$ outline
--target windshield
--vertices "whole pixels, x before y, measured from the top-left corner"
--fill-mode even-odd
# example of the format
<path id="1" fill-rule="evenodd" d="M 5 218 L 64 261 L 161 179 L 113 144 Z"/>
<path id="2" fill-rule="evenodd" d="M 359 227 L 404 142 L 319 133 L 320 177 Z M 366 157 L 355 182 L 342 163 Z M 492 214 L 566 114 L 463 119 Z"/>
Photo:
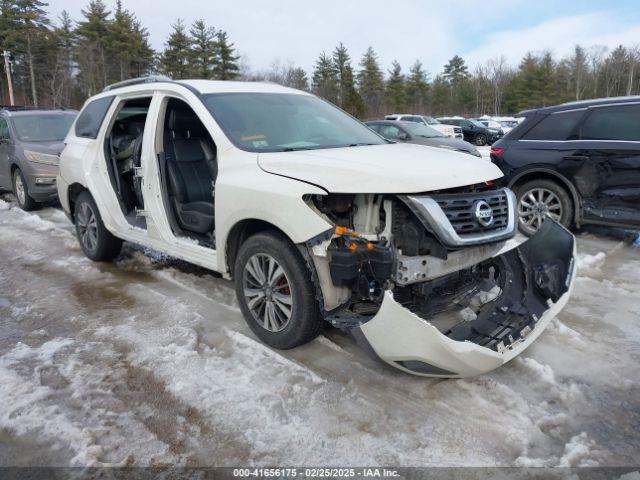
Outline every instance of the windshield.
<path id="1" fill-rule="evenodd" d="M 476 120 L 471 119 L 469 122 L 478 127 L 485 128 L 486 126 L 482 123 Z"/>
<path id="2" fill-rule="evenodd" d="M 432 138 L 443 137 L 446 136 L 431 127 L 423 124 L 410 123 L 402 126 L 412 135 L 427 138 Z"/>
<path id="3" fill-rule="evenodd" d="M 424 119 L 428 125 L 437 125 L 441 123 L 441 122 L 436 119 L 432 117 L 427 116 L 423 116 Z"/>
<path id="4" fill-rule="evenodd" d="M 45 142 L 62 141 L 66 136 L 75 118 L 75 114 L 35 114 L 31 115 L 21 115 L 13 117 L 12 120 L 18 137 L 21 141 L 32 142 Z"/>
<path id="5" fill-rule="evenodd" d="M 332 105 L 314 96 L 298 94 L 260 93 L 225 93 L 204 95 L 204 103 L 226 134 L 235 145 L 244 150 L 258 152 L 286 151 L 380 144 L 387 142 L 367 127 Z"/>

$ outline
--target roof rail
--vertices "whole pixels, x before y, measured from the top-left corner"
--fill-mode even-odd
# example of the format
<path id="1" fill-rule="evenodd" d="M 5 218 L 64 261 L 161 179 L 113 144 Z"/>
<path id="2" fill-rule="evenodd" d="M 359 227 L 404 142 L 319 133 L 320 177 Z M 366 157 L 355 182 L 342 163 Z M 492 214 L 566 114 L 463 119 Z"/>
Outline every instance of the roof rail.
<path id="1" fill-rule="evenodd" d="M 18 111 L 33 110 L 38 109 L 38 107 L 21 105 L 0 105 L 0 110 L 14 111 Z"/>
<path id="2" fill-rule="evenodd" d="M 162 75 L 154 75 L 152 76 L 148 76 L 130 79 L 122 81 L 107 86 L 103 89 L 103 93 L 104 92 L 128 86 L 148 83 L 163 82 L 173 82 L 172 78 Z"/>

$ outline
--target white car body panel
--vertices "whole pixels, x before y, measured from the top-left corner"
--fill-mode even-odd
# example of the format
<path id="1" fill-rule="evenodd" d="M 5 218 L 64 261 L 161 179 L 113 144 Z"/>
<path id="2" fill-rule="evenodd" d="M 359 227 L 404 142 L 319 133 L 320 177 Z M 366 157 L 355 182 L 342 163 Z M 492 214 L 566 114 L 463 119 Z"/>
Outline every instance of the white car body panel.
<path id="1" fill-rule="evenodd" d="M 468 341 L 461 342 L 449 338 L 427 321 L 419 317 L 395 301 L 391 292 L 387 291 L 381 306 L 376 316 L 360 327 L 367 341 L 378 357 L 394 367 L 415 375 L 426 376 L 440 376 L 433 374 L 422 374 L 405 368 L 396 362 L 411 361 L 423 362 L 445 371 L 456 373 L 455 377 L 468 377 L 483 374 L 502 366 L 517 356 L 534 342 L 546 328 L 548 324 L 565 306 L 571 295 L 577 270 L 574 265 L 568 282 L 569 288 L 554 304 L 549 300 L 550 306 L 539 319 L 534 328 L 526 337 L 500 353 Z M 493 256 L 497 256 L 514 247 L 516 243 L 507 242 L 506 248 Z M 574 243 L 573 254 L 575 259 L 576 248 Z M 448 378 L 453 375 L 440 375 Z"/>
<path id="2" fill-rule="evenodd" d="M 147 229 L 131 226 L 123 214 L 109 179 L 104 151 L 105 136 L 109 129 L 109 122 L 104 122 L 96 139 L 79 138 L 73 133 L 75 125 L 70 130 L 63 153 L 58 181 L 61 204 L 69 213 L 68 186 L 78 183 L 90 191 L 95 200 L 106 228 L 119 238 L 146 246 L 224 274 L 230 274 L 224 254 L 228 233 L 237 221 L 255 219 L 266 221 L 289 233 L 294 242 L 303 242 L 329 229 L 330 225 L 315 213 L 309 215 L 310 209 L 302 200 L 303 194 L 327 194 L 314 186 L 264 172 L 257 164 L 257 154 L 239 150 L 232 145 L 197 96 L 178 84 L 167 83 L 160 85 L 137 85 L 103 93 L 91 99 L 107 96 L 116 96 L 105 118 L 111 119 L 123 100 L 154 95 L 149 111 L 143 139 L 142 166 L 145 181 L 143 191 L 145 205 Z M 217 146 L 219 175 L 216 185 L 216 250 L 206 248 L 189 239 L 175 236 L 171 229 L 162 199 L 156 155 L 155 136 L 159 111 L 163 99 L 168 96 L 179 98 L 187 102 L 201 119 Z M 271 84 L 235 82 L 204 82 L 194 81 L 189 83 L 201 85 L 218 92 L 211 84 L 226 92 L 243 91 L 305 93 Z"/>
<path id="3" fill-rule="evenodd" d="M 225 135 L 192 87 L 203 93 L 228 92 L 261 92 L 309 94 L 272 84 L 249 82 L 196 81 L 164 82 L 132 85 L 104 92 L 90 99 L 115 96 L 96 139 L 75 137 L 75 123 L 65 141 L 57 184 L 61 203 L 65 211 L 72 215 L 68 189 L 79 184 L 93 196 L 105 226 L 116 237 L 157 250 L 229 276 L 231 272 L 226 257 L 227 240 L 234 227 L 244 220 L 258 220 L 272 224 L 286 234 L 293 243 L 301 244 L 333 229 L 335 225 L 305 201 L 307 195 L 323 196 L 329 193 L 352 193 L 362 197 L 384 194 L 420 193 L 470 185 L 494 180 L 503 174 L 495 165 L 461 153 L 414 144 L 388 144 L 287 152 L 255 153 L 238 149 Z M 218 176 L 215 185 L 215 248 L 206 247 L 191 238 L 176 236 L 171 227 L 161 185 L 157 155 L 162 149 L 158 134 L 163 127 L 166 102 L 171 97 L 181 99 L 191 107 L 202 122 L 217 147 Z M 542 317 L 533 331 L 522 341 L 502 353 L 468 342 L 454 341 L 395 301 L 390 291 L 385 292 L 378 313 L 359 327 L 369 344 L 381 359 L 397 368 L 417 374 L 394 363 L 399 360 L 420 360 L 463 377 L 486 372 L 508 361 L 533 342 L 553 316 L 564 306 L 570 293 L 570 288 Z M 105 156 L 105 138 L 123 100 L 141 97 L 152 97 L 144 130 L 141 159 L 142 189 L 145 210 L 138 213 L 146 218 L 146 228 L 132 225 L 123 212 L 111 182 Z M 328 239 L 313 247 L 313 255 L 327 257 Z"/>
<path id="4" fill-rule="evenodd" d="M 489 181 L 501 177 L 502 173 L 495 165 L 483 162 L 467 154 L 423 145 L 398 143 L 383 145 L 277 153 L 260 153 L 259 158 L 259 166 L 269 172 L 305 181 L 323 188 L 332 193 L 410 193 L 423 192 Z"/>

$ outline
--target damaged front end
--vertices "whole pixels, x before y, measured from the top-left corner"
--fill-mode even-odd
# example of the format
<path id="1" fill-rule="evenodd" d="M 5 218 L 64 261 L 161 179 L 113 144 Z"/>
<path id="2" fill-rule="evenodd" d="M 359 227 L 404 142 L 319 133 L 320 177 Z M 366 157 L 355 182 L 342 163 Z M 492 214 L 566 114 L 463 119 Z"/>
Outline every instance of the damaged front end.
<path id="1" fill-rule="evenodd" d="M 477 375 L 491 370 L 509 361 L 532 343 L 568 300 L 574 276 L 575 239 L 569 232 L 551 219 L 546 220 L 535 236 L 528 239 L 516 234 L 515 200 L 512 191 L 483 184 L 421 195 L 332 195 L 307 199 L 309 205 L 335 225 L 336 229 L 307 243 L 305 253 L 314 273 L 320 306 L 325 318 L 335 326 L 346 330 L 379 358 L 397 368 L 419 375 L 452 377 Z"/>

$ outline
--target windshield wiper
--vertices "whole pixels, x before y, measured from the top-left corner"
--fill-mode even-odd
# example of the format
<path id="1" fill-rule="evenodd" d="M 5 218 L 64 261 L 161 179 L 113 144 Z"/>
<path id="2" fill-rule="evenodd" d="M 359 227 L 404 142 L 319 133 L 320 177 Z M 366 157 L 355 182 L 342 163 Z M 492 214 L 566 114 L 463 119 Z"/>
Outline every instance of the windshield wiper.
<path id="1" fill-rule="evenodd" d="M 373 143 L 369 143 L 362 142 L 358 143 L 352 143 L 348 145 L 348 147 L 365 146 L 376 145 Z"/>

